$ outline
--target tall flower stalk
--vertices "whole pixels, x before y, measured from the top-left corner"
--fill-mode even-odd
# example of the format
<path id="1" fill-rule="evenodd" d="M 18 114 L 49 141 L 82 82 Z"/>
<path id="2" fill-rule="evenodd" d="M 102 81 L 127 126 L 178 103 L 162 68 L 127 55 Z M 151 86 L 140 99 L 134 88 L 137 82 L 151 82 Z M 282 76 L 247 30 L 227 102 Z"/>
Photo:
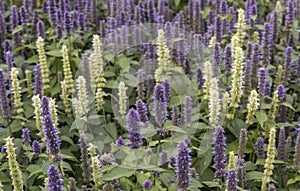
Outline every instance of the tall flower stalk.
<path id="1" fill-rule="evenodd" d="M 266 162 L 264 166 L 265 170 L 264 171 L 264 175 L 262 179 L 262 184 L 261 191 L 265 191 L 267 190 L 267 186 L 270 182 L 270 178 L 273 173 L 274 165 L 273 165 L 275 157 L 276 148 L 275 147 L 276 130 L 277 129 L 273 128 L 270 130 L 269 137 L 269 142 L 268 146 L 267 157 Z"/>
<path id="2" fill-rule="evenodd" d="M 24 111 L 22 107 L 23 107 L 23 104 L 21 100 L 21 93 L 20 88 L 21 90 L 20 84 L 18 78 L 18 72 L 17 68 L 13 67 L 12 69 L 11 67 L 11 72 L 12 86 L 13 102 L 13 104 L 15 108 L 17 113 L 19 114 L 23 112 Z"/>
<path id="3" fill-rule="evenodd" d="M 17 162 L 14 145 L 13 140 L 13 138 L 9 137 L 6 140 L 7 156 L 10 173 L 12 179 L 12 183 L 14 191 L 21 191 L 23 190 L 23 186 L 22 175 L 21 171 Z"/>
<path id="4" fill-rule="evenodd" d="M 38 52 L 39 62 L 41 66 L 42 77 L 43 81 L 42 80 L 43 85 L 42 87 L 44 92 L 43 92 L 44 94 L 46 90 L 49 89 L 50 85 L 49 87 L 50 80 L 49 79 L 49 69 L 47 63 L 44 46 L 44 39 L 40 37 L 39 37 L 36 42 L 37 50 Z"/>

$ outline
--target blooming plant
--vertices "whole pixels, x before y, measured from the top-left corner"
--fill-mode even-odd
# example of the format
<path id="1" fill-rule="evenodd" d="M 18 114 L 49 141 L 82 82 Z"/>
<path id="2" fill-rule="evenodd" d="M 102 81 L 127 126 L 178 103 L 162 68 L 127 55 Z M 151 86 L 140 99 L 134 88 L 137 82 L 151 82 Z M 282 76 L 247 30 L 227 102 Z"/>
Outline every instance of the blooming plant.
<path id="1" fill-rule="evenodd" d="M 215 190 L 226 191 L 249 190 L 253 191 L 282 190 L 296 191 L 300 188 L 300 69 L 300 0 L 275 1 L 257 0 L 238 1 L 234 0 L 106 0 L 0 0 L 0 191 L 91 191 L 122 191 L 143 190 L 162 191 Z"/>

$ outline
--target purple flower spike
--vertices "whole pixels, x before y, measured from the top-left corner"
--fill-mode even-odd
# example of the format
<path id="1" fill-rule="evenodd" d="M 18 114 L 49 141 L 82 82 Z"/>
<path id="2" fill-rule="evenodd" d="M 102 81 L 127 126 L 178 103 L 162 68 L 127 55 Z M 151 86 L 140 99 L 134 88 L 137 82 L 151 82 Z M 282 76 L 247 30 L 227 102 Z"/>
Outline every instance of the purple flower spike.
<path id="1" fill-rule="evenodd" d="M 48 12 L 51 25 L 52 29 L 55 29 L 56 28 L 57 20 L 57 9 L 56 0 L 49 0 L 48 3 Z"/>
<path id="2" fill-rule="evenodd" d="M 217 43 L 218 42 L 221 42 L 222 40 L 222 34 L 223 36 L 222 31 L 223 33 L 221 18 L 217 16 L 215 19 L 214 24 L 214 34 L 216 38 Z"/>
<path id="3" fill-rule="evenodd" d="M 22 24 L 25 29 L 27 25 L 27 24 L 29 20 L 28 19 L 28 13 L 25 7 L 23 6 L 21 6 L 20 11 L 20 19 Z"/>
<path id="4" fill-rule="evenodd" d="M 140 121 L 146 124 L 146 126 L 149 121 L 148 112 L 148 108 L 146 104 L 141 100 L 139 99 L 136 103 L 136 108 L 139 115 Z"/>
<path id="5" fill-rule="evenodd" d="M 279 113 L 277 117 L 277 122 L 283 123 L 287 122 L 287 107 L 283 105 L 280 105 Z M 280 97 L 280 103 L 282 103 L 286 102 L 286 92 L 285 88 L 281 83 L 277 88 L 279 99 Z"/>
<path id="6" fill-rule="evenodd" d="M 264 95 L 265 97 L 266 85 L 266 79 L 268 74 L 268 70 L 265 68 L 260 68 L 258 73 L 259 77 L 258 82 L 258 91 L 259 95 L 263 97 Z"/>
<path id="7" fill-rule="evenodd" d="M 148 22 L 152 23 L 156 23 L 157 21 L 157 14 L 155 6 L 155 2 L 152 0 L 148 0 L 147 5 L 147 10 Z"/>
<path id="8" fill-rule="evenodd" d="M 39 155 L 41 153 L 42 149 L 41 145 L 38 141 L 34 140 L 32 144 L 32 151 L 36 154 L 34 155 Z"/>
<path id="9" fill-rule="evenodd" d="M 293 53 L 294 51 L 292 47 L 287 47 L 286 49 L 285 56 L 284 69 L 282 78 L 283 82 L 283 85 L 288 86 L 289 84 L 289 82 L 291 74 L 291 68 L 293 64 Z"/>
<path id="10" fill-rule="evenodd" d="M 229 76 L 230 74 L 232 63 L 232 50 L 231 46 L 226 46 L 225 53 L 224 63 L 225 69 L 226 73 L 225 71 L 225 76 Z"/>
<path id="11" fill-rule="evenodd" d="M 37 37 L 41 37 L 41 38 L 45 39 L 45 31 L 44 24 L 42 20 L 39 20 L 37 24 Z"/>
<path id="12" fill-rule="evenodd" d="M 127 125 L 126 127 L 129 133 L 128 137 L 127 137 L 130 141 L 131 142 L 130 147 L 132 149 L 136 149 L 140 147 L 140 143 L 142 139 L 141 133 L 140 132 L 141 130 L 141 126 L 139 122 L 140 120 L 137 111 L 133 109 L 130 109 L 127 115 L 126 121 Z"/>
<path id="13" fill-rule="evenodd" d="M 162 84 L 164 88 L 165 92 L 165 95 L 167 106 L 170 104 L 171 96 L 172 96 L 171 93 L 171 84 L 169 80 L 169 79 L 166 78 L 163 82 Z"/>
<path id="14" fill-rule="evenodd" d="M 269 65 L 270 59 L 270 52 L 273 38 L 272 35 L 272 29 L 270 23 L 266 22 L 264 26 L 264 30 L 262 40 L 262 44 L 263 60 L 263 64 L 265 67 Z"/>
<path id="15" fill-rule="evenodd" d="M 23 130 L 22 128 L 22 140 L 23 144 L 28 145 L 31 143 L 30 134 L 30 130 L 28 128 L 24 128 Z"/>
<path id="16" fill-rule="evenodd" d="M 150 189 L 151 188 L 153 184 L 150 180 L 146 180 L 143 184 L 143 187 L 146 189 Z"/>
<path id="17" fill-rule="evenodd" d="M 67 36 L 72 36 L 73 25 L 71 16 L 69 12 L 65 12 L 64 17 L 64 28 L 66 31 Z"/>
<path id="18" fill-rule="evenodd" d="M 238 150 L 238 154 L 241 159 L 244 158 L 245 155 L 244 154 L 246 150 L 247 140 L 248 140 L 247 135 L 247 130 L 245 129 L 241 129 L 240 134 L 239 145 Z"/>
<path id="19" fill-rule="evenodd" d="M 11 32 L 18 26 L 19 22 L 19 18 L 16 5 L 13 5 L 11 8 L 10 23 L 10 30 Z"/>
<path id="20" fill-rule="evenodd" d="M 176 166 L 175 170 L 177 178 L 177 184 L 179 189 L 185 190 L 190 186 L 191 172 L 191 167 L 190 169 L 191 163 L 191 159 L 190 152 L 191 152 L 186 143 L 183 141 L 178 144 L 178 153 L 176 157 Z"/>
<path id="21" fill-rule="evenodd" d="M 60 161 L 61 159 L 61 157 L 59 155 L 61 142 L 58 137 L 58 131 L 54 126 L 53 121 L 51 115 L 43 115 L 43 132 L 45 136 L 48 150 L 49 154 L 50 154 L 54 157 L 54 161 Z"/>
<path id="22" fill-rule="evenodd" d="M 264 139 L 261 137 L 259 137 L 256 142 L 255 145 L 256 150 L 255 150 L 257 158 L 258 159 L 265 159 L 264 144 Z"/>
<path id="23" fill-rule="evenodd" d="M 235 169 L 231 169 L 228 171 L 227 180 L 227 190 L 230 191 L 237 191 L 237 173 Z"/>
<path id="24" fill-rule="evenodd" d="M 63 27 L 61 25 L 57 25 L 56 30 L 57 38 L 58 40 L 62 38 L 63 36 Z"/>
<path id="25" fill-rule="evenodd" d="M 285 129 L 286 128 L 282 127 L 280 129 L 279 135 L 278 146 L 277 151 L 278 149 L 278 154 L 277 156 L 278 160 L 286 161 L 286 136 Z"/>
<path id="26" fill-rule="evenodd" d="M 4 75 L 4 71 L 2 70 L 0 70 L 0 101 L 1 109 L 3 117 L 7 120 L 11 117 L 10 108 L 7 95 L 6 88 L 6 80 Z"/>
<path id="27" fill-rule="evenodd" d="M 294 22 L 295 18 L 294 2 L 294 0 L 289 0 L 287 4 L 287 6 L 285 18 L 285 25 L 286 29 L 290 29 L 292 26 Z"/>
<path id="28" fill-rule="evenodd" d="M 191 97 L 187 96 L 186 96 L 183 109 L 184 115 L 185 128 L 191 127 L 192 123 L 192 101 Z"/>
<path id="29" fill-rule="evenodd" d="M 48 170 L 48 186 L 50 191 L 64 191 L 63 187 L 62 189 L 63 183 L 64 182 L 61 178 L 60 180 L 61 174 L 59 174 L 57 167 L 55 165 L 51 165 Z"/>
<path id="30" fill-rule="evenodd" d="M 2 11 L 0 11 L 0 38 L 1 42 L 5 39 L 6 35 L 5 36 L 6 32 L 5 19 L 5 17 Z"/>
<path id="31" fill-rule="evenodd" d="M 214 164 L 213 166 L 216 170 L 214 174 L 214 177 L 219 179 L 226 176 L 225 170 L 224 170 L 227 164 L 226 163 L 226 138 L 224 135 L 224 130 L 221 126 L 217 126 L 215 129 L 214 134 L 213 144 L 214 146 L 212 150 L 213 150 L 214 158 Z"/>
<path id="32" fill-rule="evenodd" d="M 203 77 L 203 74 L 200 67 L 196 69 L 196 76 L 197 86 L 198 90 L 202 90 L 204 85 L 205 81 Z"/>
<path id="33" fill-rule="evenodd" d="M 81 133 L 79 139 L 79 144 L 81 153 L 80 160 L 82 164 L 82 174 L 84 183 L 88 183 L 90 179 L 90 163 L 88 153 L 88 146 L 86 138 L 84 134 L 85 133 Z"/>
<path id="34" fill-rule="evenodd" d="M 34 68 L 34 76 L 35 80 L 34 85 L 34 95 L 39 95 L 41 98 L 42 94 L 42 77 L 41 68 L 40 64 L 36 64 L 36 66 Z"/>
<path id="35" fill-rule="evenodd" d="M 173 106 L 172 111 L 172 116 L 171 114 L 172 121 L 172 125 L 177 126 L 179 127 L 180 125 L 180 112 L 177 106 Z"/>
<path id="36" fill-rule="evenodd" d="M 33 10 L 31 18 L 31 31 L 30 31 L 33 36 L 35 36 L 37 33 L 37 25 L 39 18 L 38 12 L 37 10 Z"/>
<path id="37" fill-rule="evenodd" d="M 154 89 L 154 105 L 155 119 L 158 125 L 161 126 L 164 124 L 167 119 L 167 106 L 166 102 L 165 91 L 163 86 L 159 84 L 157 84 Z"/>
<path id="38" fill-rule="evenodd" d="M 125 146 L 126 144 L 123 138 L 121 137 L 119 137 L 116 141 L 116 146 L 121 147 L 121 146 Z"/>

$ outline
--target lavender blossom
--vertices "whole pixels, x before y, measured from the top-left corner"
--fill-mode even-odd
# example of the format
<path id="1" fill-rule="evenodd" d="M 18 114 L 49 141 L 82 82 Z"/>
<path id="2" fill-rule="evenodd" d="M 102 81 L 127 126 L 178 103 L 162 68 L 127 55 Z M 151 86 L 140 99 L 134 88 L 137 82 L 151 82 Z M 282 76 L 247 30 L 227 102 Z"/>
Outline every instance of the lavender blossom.
<path id="1" fill-rule="evenodd" d="M 126 144 L 123 138 L 121 137 L 120 137 L 116 140 L 116 144 L 115 142 L 116 146 L 121 147 L 121 146 L 125 146 Z"/>
<path id="2" fill-rule="evenodd" d="M 162 84 L 164 88 L 166 101 L 167 106 L 169 106 L 172 94 L 171 96 L 171 84 L 169 80 L 169 79 L 166 78 L 163 82 Z"/>
<path id="3" fill-rule="evenodd" d="M 240 158 L 237 161 L 237 175 L 238 185 L 241 187 L 245 187 L 246 181 L 246 175 L 245 164 L 245 160 Z"/>
<path id="4" fill-rule="evenodd" d="M 264 139 L 261 137 L 259 137 L 256 142 L 255 145 L 256 150 L 255 150 L 257 158 L 258 159 L 265 159 L 264 144 Z"/>
<path id="5" fill-rule="evenodd" d="M 12 33 L 14 29 L 18 26 L 19 22 L 19 18 L 16 5 L 13 5 L 11 8 L 10 23 L 10 30 Z"/>
<path id="6" fill-rule="evenodd" d="M 289 84 L 289 82 L 291 74 L 291 68 L 293 64 L 293 51 L 294 51 L 292 47 L 287 47 L 286 50 L 285 55 L 284 70 L 282 78 L 283 85 L 288 86 Z"/>
<path id="7" fill-rule="evenodd" d="M 223 32 L 221 19 L 218 15 L 215 19 L 214 24 L 214 36 L 216 37 L 216 41 L 220 43 L 222 40 L 222 36 L 223 36 L 222 32 Z"/>
<path id="8" fill-rule="evenodd" d="M 245 129 L 241 129 L 240 134 L 239 142 L 238 153 L 239 158 L 243 159 L 245 156 L 244 154 L 246 150 L 247 140 L 248 140 L 247 137 L 247 130 Z"/>
<path id="9" fill-rule="evenodd" d="M 144 71 L 140 69 L 139 71 L 138 69 L 137 76 L 137 99 L 139 99 L 143 100 L 144 98 Z"/>
<path id="10" fill-rule="evenodd" d="M 192 123 L 192 101 L 191 97 L 187 96 L 186 95 L 183 109 L 184 115 L 185 128 L 187 128 L 191 127 Z"/>
<path id="11" fill-rule="evenodd" d="M 148 22 L 152 23 L 156 23 L 157 21 L 157 14 L 155 6 L 155 2 L 152 0 L 148 0 L 147 5 L 147 10 Z"/>
<path id="12" fill-rule="evenodd" d="M 32 151 L 36 154 L 34 155 L 38 155 L 42 152 L 42 148 L 41 145 L 38 141 L 34 140 L 32 144 Z"/>
<path id="13" fill-rule="evenodd" d="M 5 40 L 3 44 L 3 52 L 6 57 L 6 53 L 8 52 L 11 52 L 11 48 L 9 40 Z"/>
<path id="14" fill-rule="evenodd" d="M 34 85 L 34 95 L 38 95 L 42 96 L 42 75 L 41 68 L 40 64 L 36 64 L 34 68 L 34 76 L 35 80 Z"/>
<path id="15" fill-rule="evenodd" d="M 191 156 L 189 155 L 191 151 L 190 150 L 186 144 L 185 142 L 180 142 L 178 145 L 178 153 L 176 157 L 176 166 L 175 170 L 177 178 L 177 184 L 179 189 L 185 190 L 190 186 L 191 172 L 190 165 L 191 167 Z"/>
<path id="16" fill-rule="evenodd" d="M 153 184 L 150 180 L 146 180 L 145 182 L 144 180 L 143 187 L 146 189 L 150 189 L 151 188 Z"/>
<path id="17" fill-rule="evenodd" d="M 83 134 L 85 133 L 81 133 L 79 139 L 79 144 L 81 153 L 81 157 L 80 157 L 82 165 L 82 174 L 84 183 L 88 183 L 90 179 L 90 163 L 88 155 L 88 147 L 85 135 Z"/>
<path id="18" fill-rule="evenodd" d="M 244 71 L 245 71 L 244 74 L 244 78 L 243 82 L 244 90 L 243 94 L 244 100 L 244 105 L 246 105 L 248 101 L 250 93 L 251 93 L 252 87 L 252 80 L 251 82 L 252 78 L 251 79 L 252 75 L 252 60 L 247 60 Z"/>
<path id="19" fill-rule="evenodd" d="M 24 128 L 23 130 L 22 128 L 22 140 L 23 144 L 28 145 L 30 145 L 31 141 L 30 136 L 30 130 L 28 128 Z"/>
<path id="20" fill-rule="evenodd" d="M 283 127 L 281 128 L 280 129 L 279 135 L 278 146 L 278 154 L 277 156 L 278 160 L 286 161 L 286 142 L 285 144 L 286 139 L 285 132 L 285 128 Z"/>
<path id="21" fill-rule="evenodd" d="M 237 191 L 237 173 L 235 169 L 231 169 L 228 171 L 227 180 L 227 190 L 230 191 Z"/>
<path id="22" fill-rule="evenodd" d="M 4 75 L 4 71 L 2 70 L 0 70 L 0 102 L 2 114 L 3 117 L 7 120 L 11 117 L 10 108 L 8 99 L 6 89 L 6 80 Z"/>
<path id="23" fill-rule="evenodd" d="M 264 26 L 264 30 L 262 40 L 262 44 L 263 60 L 263 64 L 265 67 L 269 65 L 270 63 L 270 53 L 272 42 L 273 37 L 272 36 L 272 29 L 270 23 L 266 22 Z"/>
<path id="24" fill-rule="evenodd" d="M 45 31 L 44 24 L 42 20 L 39 20 L 37 24 L 37 37 L 41 37 L 41 38 L 45 39 Z"/>
<path id="25" fill-rule="evenodd" d="M 136 108 L 141 122 L 145 123 L 147 125 L 149 121 L 148 113 L 148 109 L 146 104 L 141 100 L 139 100 L 141 99 L 137 100 L 136 104 Z"/>
<path id="26" fill-rule="evenodd" d="M 297 135 L 295 147 L 294 162 L 294 166 L 296 170 L 299 170 L 300 168 L 300 132 L 299 130 Z"/>
<path id="27" fill-rule="evenodd" d="M 276 43 L 278 39 L 279 29 L 280 24 L 279 21 L 279 15 L 278 10 L 274 10 L 271 19 L 272 17 L 272 24 L 273 32 L 272 37 L 273 35 L 273 43 Z"/>
<path id="28" fill-rule="evenodd" d="M 126 122 L 127 124 L 126 129 L 128 130 L 129 134 L 127 138 L 129 139 L 131 143 L 130 146 L 131 149 L 136 149 L 140 147 L 140 143 L 142 139 L 142 136 L 140 132 L 141 130 L 141 126 L 139 123 L 140 120 L 138 114 L 136 110 L 132 109 L 130 109 L 127 115 Z"/>
<path id="29" fill-rule="evenodd" d="M 64 182 L 61 178 L 60 180 L 61 174 L 59 174 L 57 167 L 55 165 L 51 165 L 48 169 L 48 186 L 50 191 L 64 191 L 63 187 L 62 189 L 63 183 Z"/>
<path id="30" fill-rule="evenodd" d="M 199 66 L 196 70 L 196 78 L 197 86 L 198 90 L 202 90 L 203 86 L 204 86 L 205 80 L 203 76 L 203 74 L 200 67 Z"/>
<path id="31" fill-rule="evenodd" d="M 57 25 L 56 28 L 57 39 L 59 40 L 60 39 L 63 37 L 63 27 L 61 25 Z"/>
<path id="32" fill-rule="evenodd" d="M 153 96 L 154 104 L 154 109 L 153 109 L 155 113 L 155 119 L 157 123 L 160 127 L 164 124 L 167 119 L 167 104 L 165 95 L 165 91 L 163 86 L 159 84 L 158 83 L 155 87 L 154 92 L 154 98 Z"/>
<path id="33" fill-rule="evenodd" d="M 6 30 L 5 21 L 5 17 L 2 11 L 0 11 L 0 40 L 1 42 L 5 39 L 6 35 Z"/>
<path id="34" fill-rule="evenodd" d="M 214 174 L 214 177 L 219 179 L 226 176 L 225 170 L 224 170 L 227 164 L 226 163 L 226 138 L 224 135 L 224 130 L 221 126 L 217 126 L 215 129 L 214 134 L 213 143 L 212 143 L 214 146 L 212 150 L 213 150 L 214 160 L 214 164 L 213 166 L 216 170 Z"/>
<path id="35" fill-rule="evenodd" d="M 213 46 L 212 53 L 212 57 L 213 63 L 212 68 L 213 72 L 213 76 L 215 76 L 219 75 L 220 71 L 219 72 L 220 68 L 219 70 L 221 63 L 221 59 L 222 51 L 221 44 L 218 42 L 216 42 Z"/>
<path id="36" fill-rule="evenodd" d="M 289 0 L 287 4 L 287 7 L 285 17 L 285 27 L 286 29 L 290 29 L 292 26 L 294 22 L 295 18 L 294 2 L 294 0 Z"/>
<path id="37" fill-rule="evenodd" d="M 66 35 L 68 36 L 72 36 L 73 25 L 71 16 L 69 12 L 67 12 L 69 11 L 65 12 L 64 17 L 64 28 L 66 31 Z"/>
<path id="38" fill-rule="evenodd" d="M 38 4 L 37 0 L 31 0 L 31 4 L 29 5 L 31 5 L 30 9 L 32 10 L 30 11 L 33 11 L 37 9 L 37 4 Z"/>
<path id="39" fill-rule="evenodd" d="M 37 31 L 37 25 L 39 18 L 38 12 L 37 10 L 33 10 L 31 18 L 31 33 L 34 37 L 36 35 Z"/>
<path id="40" fill-rule="evenodd" d="M 58 129 L 54 127 L 54 123 L 51 116 L 51 112 L 49 100 L 46 96 L 43 96 L 41 100 L 41 114 L 43 117 L 43 123 L 42 130 L 43 128 L 43 133 L 45 137 L 47 145 L 48 153 L 53 156 L 54 161 L 60 161 L 61 159 L 60 154 L 59 156 L 61 141 L 59 140 L 58 133 Z"/>
<path id="41" fill-rule="evenodd" d="M 52 29 L 56 29 L 57 21 L 57 9 L 56 0 L 48 0 L 48 12 L 51 25 Z"/>
<path id="42" fill-rule="evenodd" d="M 29 23 L 28 17 L 28 13 L 25 7 L 23 6 L 21 6 L 19 13 L 20 11 L 20 17 L 21 23 L 24 28 L 25 30 L 27 26 L 28 21 Z"/>
<path id="43" fill-rule="evenodd" d="M 287 107 L 281 104 L 280 106 L 279 113 L 277 117 L 277 121 L 283 123 L 287 122 Z M 280 97 L 280 103 L 282 103 L 286 102 L 286 92 L 285 88 L 281 83 L 277 88 L 279 99 Z"/>
<path id="44" fill-rule="evenodd" d="M 230 74 L 232 63 L 232 50 L 231 46 L 226 46 L 225 53 L 224 52 L 225 56 L 224 60 L 225 72 L 225 76 L 230 76 Z"/>
<path id="45" fill-rule="evenodd" d="M 172 125 L 177 126 L 179 127 L 180 125 L 180 112 L 177 106 L 173 106 L 172 111 L 172 116 L 171 114 L 172 121 Z"/>
<path id="46" fill-rule="evenodd" d="M 266 86 L 266 78 L 268 74 L 268 70 L 265 68 L 260 68 L 258 74 L 259 75 L 258 82 L 258 92 L 261 97 L 265 96 Z"/>
<path id="47" fill-rule="evenodd" d="M 257 82 L 257 77 L 258 79 L 257 73 L 258 75 L 259 58 L 259 45 L 257 43 L 253 43 L 252 46 L 253 46 L 252 49 L 252 54 L 251 58 L 252 62 L 252 84 L 256 84 Z"/>
<path id="48" fill-rule="evenodd" d="M 154 90 L 154 80 L 152 75 L 148 75 L 146 82 L 147 86 L 146 90 L 147 88 L 147 93 L 146 95 L 147 99 L 150 99 L 152 94 Z"/>

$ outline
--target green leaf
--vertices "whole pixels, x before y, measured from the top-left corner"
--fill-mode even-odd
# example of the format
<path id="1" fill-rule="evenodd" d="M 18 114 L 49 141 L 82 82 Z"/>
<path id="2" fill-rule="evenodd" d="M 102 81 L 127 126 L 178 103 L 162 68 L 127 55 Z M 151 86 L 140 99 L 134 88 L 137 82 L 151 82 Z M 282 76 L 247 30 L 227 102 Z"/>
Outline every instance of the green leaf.
<path id="1" fill-rule="evenodd" d="M 294 112 L 295 110 L 292 105 L 288 102 L 284 102 L 281 104 L 293 110 Z"/>
<path id="2" fill-rule="evenodd" d="M 109 181 L 117 179 L 123 177 L 129 177 L 135 173 L 136 171 L 136 170 L 125 168 L 118 166 L 112 169 L 100 178 L 105 181 Z"/>
<path id="3" fill-rule="evenodd" d="M 38 55 L 35 55 L 31 57 L 24 61 L 24 62 L 29 64 L 32 63 L 38 63 L 39 62 Z"/>
<path id="4" fill-rule="evenodd" d="M 263 111 L 257 111 L 255 114 L 256 118 L 258 121 L 261 127 L 263 127 L 263 125 L 267 120 L 268 118 L 265 112 Z"/>
<path id="5" fill-rule="evenodd" d="M 61 50 L 54 50 L 46 52 L 46 56 L 47 55 L 55 57 L 62 57 L 62 54 Z"/>
<path id="6" fill-rule="evenodd" d="M 252 172 L 248 172 L 246 175 L 247 179 L 250 180 L 261 180 L 264 175 L 263 172 L 251 171 Z"/>
<path id="7" fill-rule="evenodd" d="M 202 183 L 209 187 L 219 187 L 219 184 L 217 182 L 211 181 L 203 181 Z"/>
<path id="8" fill-rule="evenodd" d="M 130 67 L 130 62 L 128 58 L 124 56 L 122 56 L 117 60 L 119 61 L 117 61 L 119 66 L 125 71 L 128 71 Z"/>
<path id="9" fill-rule="evenodd" d="M 13 35 L 23 30 L 23 26 L 21 25 L 20 25 L 15 28 L 14 29 L 12 33 L 10 34 Z"/>

